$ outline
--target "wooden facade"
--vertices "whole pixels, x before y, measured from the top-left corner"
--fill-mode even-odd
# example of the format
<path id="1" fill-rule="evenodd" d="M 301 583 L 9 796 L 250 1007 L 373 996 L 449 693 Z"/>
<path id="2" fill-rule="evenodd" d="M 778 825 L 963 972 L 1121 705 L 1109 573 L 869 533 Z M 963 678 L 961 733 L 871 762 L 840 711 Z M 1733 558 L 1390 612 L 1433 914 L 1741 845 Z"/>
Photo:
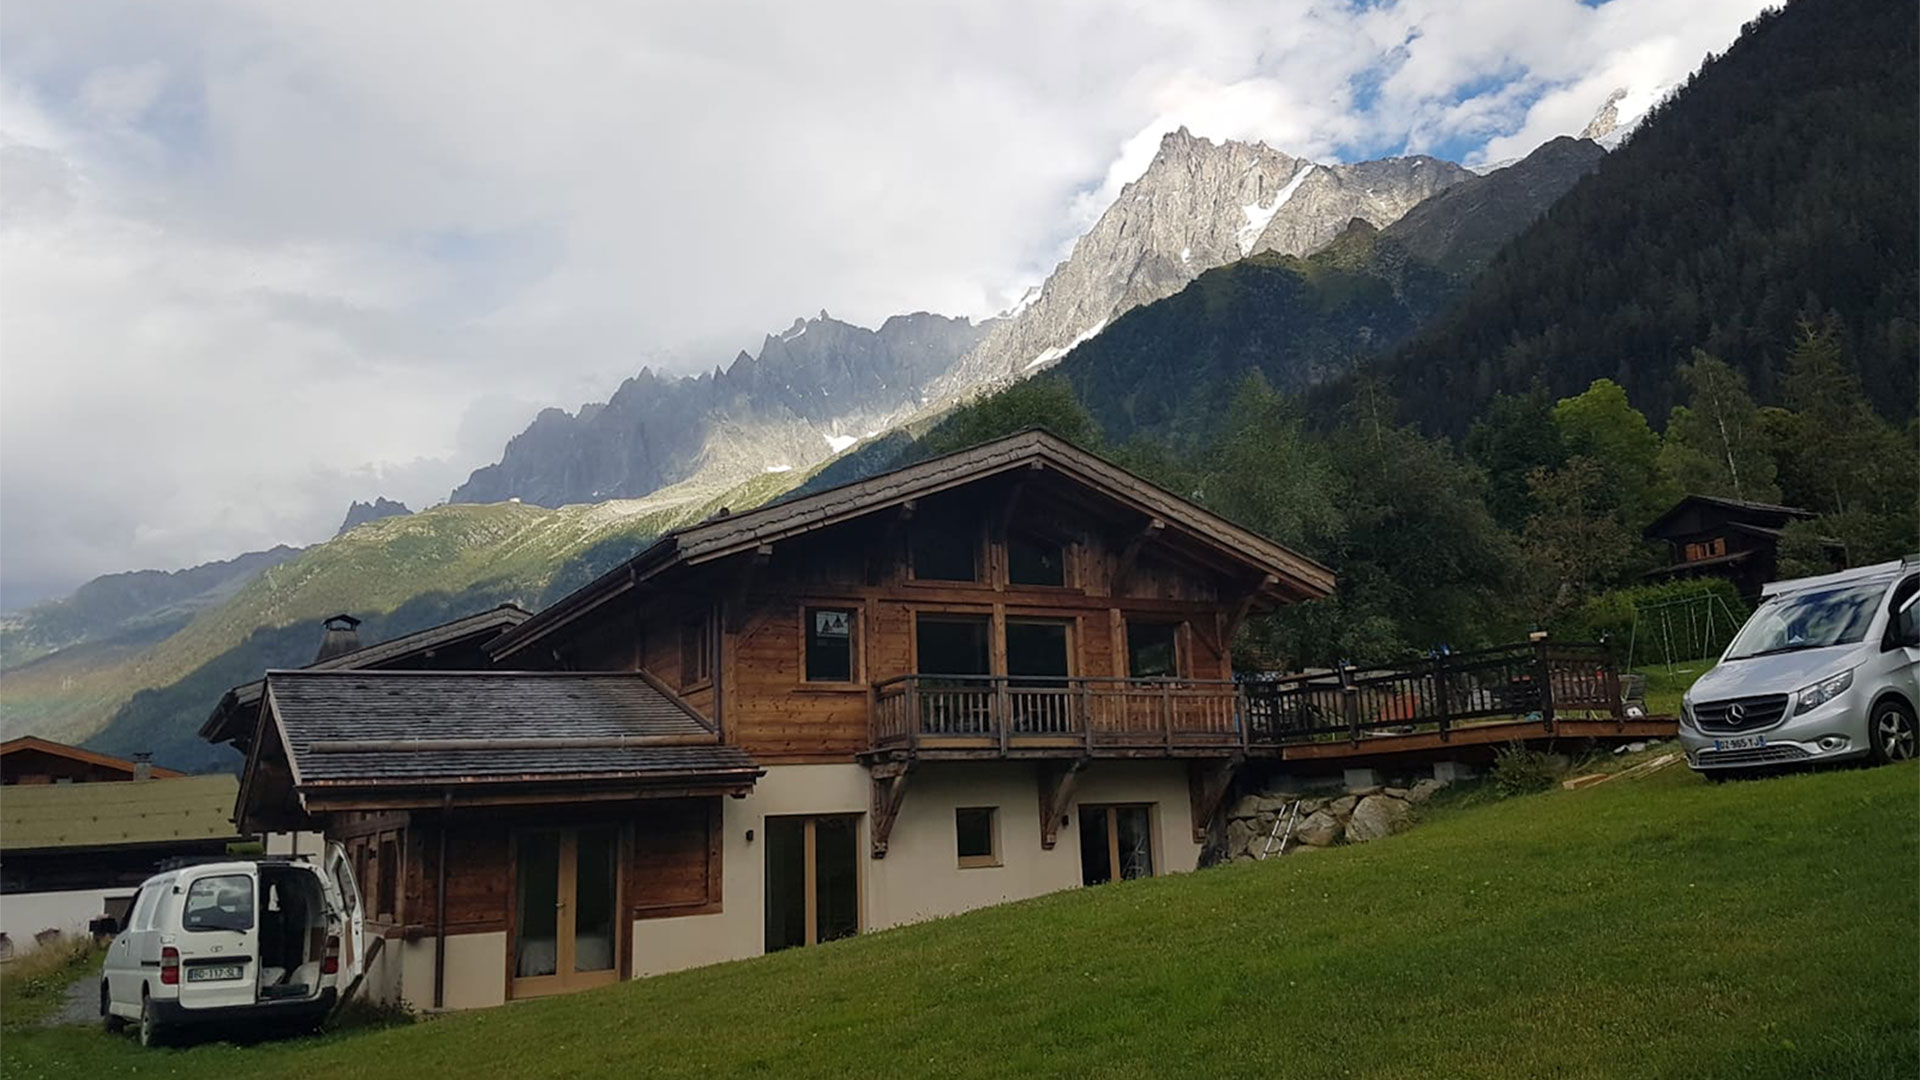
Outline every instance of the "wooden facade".
<path id="1" fill-rule="evenodd" d="M 1180 791 L 1177 827 L 1199 839 L 1246 751 L 1229 645 L 1249 612 L 1328 593 L 1330 571 L 1036 431 L 828 492 L 705 522 L 670 536 L 542 613 L 505 627 L 484 646 L 491 671 L 526 678 L 629 672 L 695 718 L 716 744 L 767 773 L 813 776 L 822 803 L 780 803 L 729 832 L 730 796 L 752 798 L 737 766 L 693 787 L 640 790 L 615 779 L 555 776 L 519 785 L 368 783 L 344 788 L 307 777 L 272 733 L 275 675 L 269 674 L 259 719 L 232 693 L 207 729 L 210 737 L 255 729 L 240 812 L 264 820 L 321 816 L 327 835 L 349 847 L 376 931 L 392 940 L 436 942 L 432 995 L 408 986 L 410 999 L 440 1007 L 447 940 L 504 934 L 505 998 L 590 986 L 597 979 L 526 973 L 528 932 L 517 912 L 581 906 L 579 891 L 617 835 L 617 886 L 595 879 L 596 896 L 618 897 L 609 979 L 632 974 L 641 926 L 650 920 L 723 915 L 728 845 L 762 844 L 765 869 L 795 821 L 829 822 L 836 846 L 863 834 L 870 859 L 881 859 L 921 763 L 973 770 L 1004 786 L 1009 760 L 1035 759 L 1020 810 L 1051 853 L 1085 764 L 1100 757 L 1130 759 L 1103 782 L 1114 805 L 1145 806 L 1144 788 L 1122 786 L 1143 759 L 1168 761 L 1153 798 Z M 826 858 L 810 824 L 802 830 L 808 901 L 790 941 L 820 940 L 866 923 L 865 870 Z M 571 738 L 561 716 L 552 730 L 509 742 L 531 748 L 661 743 L 653 736 Z M 816 911 L 811 882 L 831 874 L 855 891 L 831 918 Z M 379 745 L 462 752 L 491 744 L 464 732 L 456 741 L 411 736 Z M 539 961 L 541 973 L 602 946 L 581 943 L 578 925 Z M 1123 826 L 1134 835 L 1172 808 L 1110 816 L 1116 867 Z M 828 789 L 852 771 L 871 789 L 864 816 Z M 528 881 L 548 889 L 547 862 L 530 879 L 525 849 L 561 863 L 556 885 L 529 908 Z M 383 654 L 384 680 L 404 680 L 403 664 L 435 667 L 434 658 Z M 583 691 L 580 730 L 611 731 Z M 757 906 L 763 885 L 753 864 L 739 864 L 747 893 Z M 724 944 L 711 959 L 759 951 L 759 940 Z M 931 783 L 949 794 L 967 783 L 949 770 Z"/>

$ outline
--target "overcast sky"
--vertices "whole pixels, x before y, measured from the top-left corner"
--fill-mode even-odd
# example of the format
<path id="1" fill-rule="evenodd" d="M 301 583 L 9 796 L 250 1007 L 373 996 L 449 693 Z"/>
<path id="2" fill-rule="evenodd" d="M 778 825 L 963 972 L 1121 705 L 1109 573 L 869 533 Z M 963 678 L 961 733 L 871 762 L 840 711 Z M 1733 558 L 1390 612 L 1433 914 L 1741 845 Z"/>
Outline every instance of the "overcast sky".
<path id="1" fill-rule="evenodd" d="M 867 326 L 902 310 L 990 315 L 1037 282 L 1174 125 L 1334 161 L 1420 151 L 1472 162 L 1503 160 L 1584 125 L 1612 89 L 1674 83 L 1731 42 L 1758 0 L 1415 0 L 1403 3 L 1234 2 L 478 3 L 8 1 L 0 11 L 0 602 L 9 609 L 116 569 L 176 567 L 330 535 L 350 500 L 384 494 L 418 507 L 440 500 L 545 405 L 601 400 L 645 363 L 681 371 L 712 365 L 819 309 Z"/>

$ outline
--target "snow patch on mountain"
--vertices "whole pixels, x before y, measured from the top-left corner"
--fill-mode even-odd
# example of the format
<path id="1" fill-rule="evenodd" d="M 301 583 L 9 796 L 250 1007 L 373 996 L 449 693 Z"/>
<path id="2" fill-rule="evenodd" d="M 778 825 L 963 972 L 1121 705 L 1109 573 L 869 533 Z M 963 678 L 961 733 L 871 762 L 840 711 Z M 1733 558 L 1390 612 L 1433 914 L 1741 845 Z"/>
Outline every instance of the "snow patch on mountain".
<path id="1" fill-rule="evenodd" d="M 1293 196 L 1306 179 L 1318 166 L 1310 163 L 1300 170 L 1275 194 L 1273 202 L 1266 206 L 1252 204 L 1241 207 L 1246 220 L 1239 230 L 1237 240 L 1242 256 L 1249 255 L 1275 215 Z M 1183 262 L 1188 261 L 1183 249 Z"/>

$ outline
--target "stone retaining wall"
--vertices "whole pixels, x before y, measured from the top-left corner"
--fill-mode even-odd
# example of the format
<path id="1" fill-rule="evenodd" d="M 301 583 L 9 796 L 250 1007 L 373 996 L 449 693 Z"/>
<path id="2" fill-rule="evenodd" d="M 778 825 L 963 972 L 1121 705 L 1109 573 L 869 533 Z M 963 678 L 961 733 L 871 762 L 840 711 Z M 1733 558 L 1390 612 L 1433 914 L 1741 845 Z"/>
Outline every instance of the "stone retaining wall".
<path id="1" fill-rule="evenodd" d="M 1244 795 L 1229 805 L 1225 816 L 1224 859 L 1238 861 L 1277 856 L 1296 800 L 1300 803 L 1284 853 L 1288 855 L 1349 843 L 1362 843 L 1403 831 L 1414 824 L 1414 810 L 1447 784 L 1443 779 L 1422 779 L 1405 787 L 1382 785 L 1317 787 L 1309 788 L 1279 776 L 1258 791 Z"/>

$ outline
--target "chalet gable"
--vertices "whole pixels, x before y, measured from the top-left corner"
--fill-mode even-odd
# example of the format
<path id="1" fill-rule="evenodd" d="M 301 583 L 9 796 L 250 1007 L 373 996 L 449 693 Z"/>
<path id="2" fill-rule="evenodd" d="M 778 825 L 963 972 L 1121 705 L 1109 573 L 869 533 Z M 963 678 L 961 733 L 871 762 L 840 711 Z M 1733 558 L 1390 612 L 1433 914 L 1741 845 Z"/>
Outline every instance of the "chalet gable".
<path id="1" fill-rule="evenodd" d="M 489 643 L 488 650 L 499 662 L 632 590 L 687 569 L 743 557 L 748 567 L 771 556 L 776 545 L 860 522 L 904 522 L 923 504 L 965 487 L 998 482 L 1003 496 L 995 512 L 1004 528 L 1025 501 L 1059 500 L 1096 508 L 1108 519 L 1112 544 L 1119 553 L 1119 577 L 1143 560 L 1179 557 L 1236 581 L 1253 604 L 1266 607 L 1325 596 L 1332 591 L 1335 576 L 1328 568 L 1043 431 L 1031 430 L 860 481 L 743 513 L 716 518 L 667 534 L 625 563 Z"/>

